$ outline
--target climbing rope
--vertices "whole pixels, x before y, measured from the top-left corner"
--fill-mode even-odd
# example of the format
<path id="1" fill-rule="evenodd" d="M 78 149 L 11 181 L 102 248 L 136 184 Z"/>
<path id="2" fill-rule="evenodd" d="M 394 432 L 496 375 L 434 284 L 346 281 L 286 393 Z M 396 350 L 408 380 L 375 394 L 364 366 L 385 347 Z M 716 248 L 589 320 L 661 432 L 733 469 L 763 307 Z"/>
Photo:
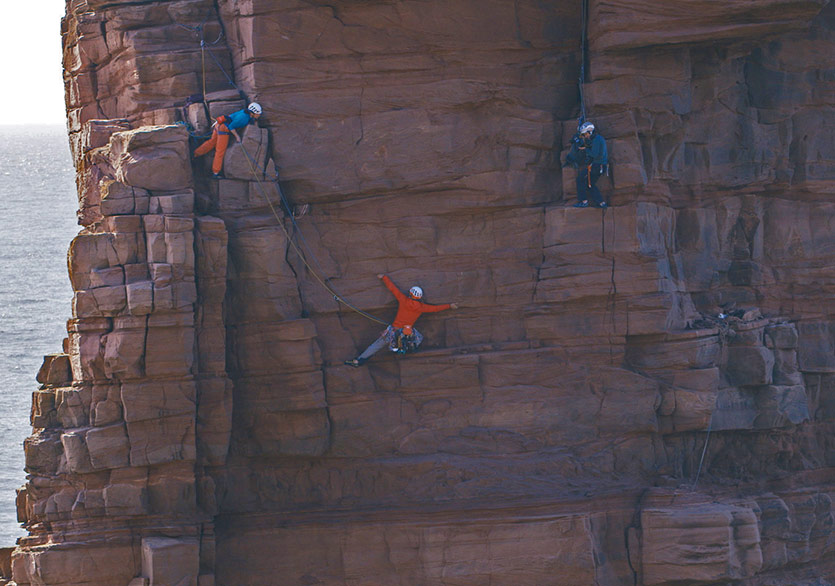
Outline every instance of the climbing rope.
<path id="1" fill-rule="evenodd" d="M 390 325 L 386 322 L 358 308 L 336 292 L 327 282 L 330 278 L 325 279 L 312 267 L 305 253 L 296 243 L 284 224 L 281 217 L 266 191 L 256 168 L 260 169 L 262 177 L 266 177 L 266 169 L 261 169 L 246 149 L 241 139 L 240 145 L 261 194 L 268 205 L 279 226 L 284 233 L 290 246 L 295 250 L 298 256 L 311 275 L 333 296 L 334 300 L 366 318 L 383 325 Z M 203 92 L 203 101 L 208 113 L 208 106 L 206 102 L 206 67 L 205 63 L 206 47 L 216 45 L 224 35 L 222 29 L 216 41 L 206 43 L 203 29 L 208 19 L 196 27 L 191 27 L 177 23 L 180 27 L 198 34 L 200 38 Z M 325 273 L 315 255 L 305 241 L 304 236 L 295 220 L 293 212 L 281 188 L 276 171 L 276 177 L 272 180 L 293 224 L 295 233 L 300 237 L 300 241 L 322 273 Z M 220 62 L 211 51 L 207 51 L 209 56 L 231 86 L 238 91 L 242 98 L 246 99 L 246 95 L 239 88 Z M 194 133 L 187 122 L 182 122 L 191 137 L 201 138 Z"/>
<path id="2" fill-rule="evenodd" d="M 293 248 L 308 271 L 333 297 L 335 301 L 344 305 L 359 314 L 373 321 L 383 325 L 388 325 L 388 323 L 358 308 L 336 292 L 326 281 L 330 279 L 323 279 L 311 265 L 308 261 L 304 253 L 287 230 L 275 206 L 268 196 L 256 169 L 258 165 L 252 158 L 241 141 L 240 145 L 250 168 L 252 174 L 258 186 L 258 189 L 285 235 L 288 242 Z M 298 234 L 301 236 L 301 232 L 298 228 L 288 203 L 279 184 L 277 178 L 274 182 L 278 192 L 287 209 Z M 266 177 L 266 169 L 261 169 L 262 174 Z M 316 255 L 311 255 L 314 259 Z"/>
<path id="3" fill-rule="evenodd" d="M 585 67 L 587 59 L 588 49 L 587 29 L 588 15 L 588 0 L 581 0 L 581 59 L 579 79 L 579 89 L 581 113 L 579 124 L 582 124 L 586 118 L 586 113 L 584 93 L 585 75 Z"/>
<path id="4" fill-rule="evenodd" d="M 217 67 L 223 74 L 231 86 L 238 91 L 242 98 L 246 96 L 234 82 L 212 51 L 207 51 L 207 48 L 217 45 L 224 36 L 224 32 L 222 27 L 215 41 L 207 42 L 205 38 L 205 25 L 211 19 L 210 15 L 204 22 L 199 25 L 193 27 L 179 23 L 176 23 L 179 27 L 192 32 L 199 37 L 199 41 L 201 53 L 202 85 L 202 90 L 203 102 L 208 114 L 208 105 L 206 101 L 207 87 L 206 62 L 206 53 L 212 59 Z"/>
<path id="5" fill-rule="evenodd" d="M 201 39 L 200 43 L 201 51 L 202 80 L 202 89 L 203 101 L 206 105 L 206 95 L 207 91 L 206 84 L 206 77 L 205 54 L 205 43 L 202 37 L 202 31 L 201 34 Z"/>
<path id="6" fill-rule="evenodd" d="M 710 437 L 712 428 L 713 415 L 715 411 L 715 407 L 711 412 L 707 433 L 699 464 L 693 487 L 694 491 L 696 489 L 700 476 Z"/>
<path id="7" fill-rule="evenodd" d="M 178 120 L 173 123 L 177 125 L 183 126 L 191 138 L 200 140 L 204 140 L 208 139 L 212 135 L 206 135 L 200 134 L 193 130 L 192 126 L 186 121 L 182 120 Z"/>
<path id="8" fill-rule="evenodd" d="M 241 96 L 244 97 L 244 93 L 240 89 L 235 83 L 212 52 L 208 52 L 209 56 L 214 62 L 218 68 L 224 75 L 231 86 L 238 91 Z M 204 76 L 205 78 L 205 71 Z"/>

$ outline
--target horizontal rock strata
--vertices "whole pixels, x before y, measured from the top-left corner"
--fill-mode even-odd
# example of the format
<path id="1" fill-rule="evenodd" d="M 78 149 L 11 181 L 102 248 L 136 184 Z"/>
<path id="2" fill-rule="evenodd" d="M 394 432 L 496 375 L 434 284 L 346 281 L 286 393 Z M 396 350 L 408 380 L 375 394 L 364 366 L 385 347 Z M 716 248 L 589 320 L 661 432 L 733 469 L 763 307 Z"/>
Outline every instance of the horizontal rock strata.
<path id="1" fill-rule="evenodd" d="M 831 131 L 835 83 L 835 6 L 825 2 L 672 0 L 663 4 L 589 0 L 588 51 L 582 52 L 582 2 L 484 1 L 319 2 L 71 0 L 63 26 L 69 131 L 78 174 L 80 234 L 71 243 L 67 265 L 75 294 L 63 351 L 46 357 L 33 395 L 32 434 L 25 444 L 28 481 L 18 494 L 19 517 L 30 533 L 0 561 L 0 573 L 19 586 L 44 585 L 484 584 L 819 585 L 835 581 L 832 529 L 835 333 L 833 284 L 835 147 Z M 360 370 L 343 366 L 383 328 L 342 302 L 389 321 L 396 305 L 375 274 L 386 272 L 401 289 L 420 284 L 429 303 L 458 302 L 461 309 L 423 316 L 421 352 L 398 357 L 382 352 Z M 583 65 L 585 109 L 608 141 L 612 165 L 602 185 L 609 210 L 574 209 L 574 171 L 561 165 L 581 107 L 577 86 Z M 207 162 L 189 156 L 216 116 L 241 108 L 255 98 L 266 111 L 226 153 L 223 179 L 211 179 Z"/>

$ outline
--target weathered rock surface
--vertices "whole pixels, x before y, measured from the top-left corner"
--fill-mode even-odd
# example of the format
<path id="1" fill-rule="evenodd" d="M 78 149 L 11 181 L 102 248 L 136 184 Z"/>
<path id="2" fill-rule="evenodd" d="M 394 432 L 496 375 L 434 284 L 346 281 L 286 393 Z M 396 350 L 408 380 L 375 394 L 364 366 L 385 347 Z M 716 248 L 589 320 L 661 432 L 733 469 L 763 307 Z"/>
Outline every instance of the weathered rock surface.
<path id="1" fill-rule="evenodd" d="M 33 434 L 25 443 L 28 482 L 18 495 L 19 517 L 29 530 L 0 572 L 19 586 L 44 585 L 512 584 L 517 585 L 814 585 L 835 583 L 833 524 L 835 400 L 835 205 L 828 201 L 835 183 L 835 5 L 822 0 L 673 0 L 663 3 L 590 0 L 584 94 L 589 115 L 610 143 L 612 174 L 601 182 L 612 207 L 605 211 L 572 208 L 574 173 L 560 165 L 579 112 L 581 2 L 434 0 L 387 2 L 152 1 L 72 0 L 63 26 L 69 130 L 78 172 L 80 233 L 70 246 L 68 267 L 75 294 L 63 352 L 46 357 L 32 401 Z M 373 275 L 384 271 L 401 286 L 422 285 L 430 302 L 458 301 L 461 309 L 422 317 L 425 344 L 415 356 L 378 355 L 361 370 L 342 366 L 382 328 L 339 302 L 334 293 L 386 321 L 395 304 Z M 205 161 L 190 161 L 190 152 L 213 118 L 246 103 L 225 76 L 266 112 L 226 154 L 224 180 L 209 180 Z"/>

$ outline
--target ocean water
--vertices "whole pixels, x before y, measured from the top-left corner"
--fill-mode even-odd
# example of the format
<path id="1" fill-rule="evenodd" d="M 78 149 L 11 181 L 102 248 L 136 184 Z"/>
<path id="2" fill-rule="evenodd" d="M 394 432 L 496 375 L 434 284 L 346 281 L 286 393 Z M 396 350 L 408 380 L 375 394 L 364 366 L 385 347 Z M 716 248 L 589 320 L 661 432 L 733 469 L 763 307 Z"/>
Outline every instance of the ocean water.
<path id="1" fill-rule="evenodd" d="M 15 490 L 25 482 L 23 441 L 31 432 L 29 417 L 32 392 L 38 388 L 35 377 L 45 354 L 60 352 L 66 332 L 66 321 L 70 317 L 72 292 L 68 276 L 66 258 L 69 243 L 78 231 L 75 213 L 77 204 L 73 169 L 65 126 L 0 126 L 0 547 L 13 546 L 16 538 L 24 534 L 16 520 Z"/>

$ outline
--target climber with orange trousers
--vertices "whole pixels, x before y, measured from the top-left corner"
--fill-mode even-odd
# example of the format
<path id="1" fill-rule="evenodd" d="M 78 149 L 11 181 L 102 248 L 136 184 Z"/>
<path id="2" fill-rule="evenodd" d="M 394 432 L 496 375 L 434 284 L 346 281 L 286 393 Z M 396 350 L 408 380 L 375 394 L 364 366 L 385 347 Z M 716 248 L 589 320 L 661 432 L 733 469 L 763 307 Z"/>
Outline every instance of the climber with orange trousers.
<path id="1" fill-rule="evenodd" d="M 356 358 L 345 361 L 345 364 L 355 367 L 359 367 L 373 355 L 387 345 L 392 351 L 401 353 L 414 350 L 421 344 L 423 337 L 414 326 L 415 321 L 424 313 L 435 312 L 459 308 L 456 303 L 432 305 L 421 302 L 423 295 L 422 289 L 418 286 L 411 287 L 408 296 L 401 292 L 394 284 L 388 276 L 381 274 L 376 275 L 398 300 L 398 310 L 394 320 L 369 347 Z"/>
<path id="2" fill-rule="evenodd" d="M 223 159 L 228 145 L 230 135 L 234 135 L 239 143 L 241 139 L 237 132 L 237 129 L 246 127 L 252 119 L 258 120 L 262 112 L 261 105 L 252 101 L 246 109 L 242 109 L 231 114 L 219 116 L 213 124 L 211 137 L 197 148 L 194 153 L 195 157 L 202 156 L 214 149 L 215 153 L 212 165 L 213 178 L 222 178 Z"/>

